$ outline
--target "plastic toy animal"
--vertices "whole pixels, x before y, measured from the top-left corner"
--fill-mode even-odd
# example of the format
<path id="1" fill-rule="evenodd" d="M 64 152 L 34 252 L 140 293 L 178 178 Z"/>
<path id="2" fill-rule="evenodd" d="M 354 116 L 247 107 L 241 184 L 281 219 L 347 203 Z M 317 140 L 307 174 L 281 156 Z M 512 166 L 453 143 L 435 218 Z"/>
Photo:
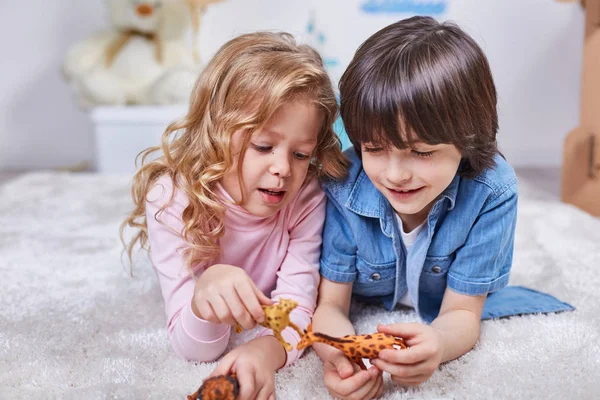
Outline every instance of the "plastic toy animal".
<path id="1" fill-rule="evenodd" d="M 341 337 L 332 337 L 322 333 L 312 332 L 312 324 L 309 324 L 308 328 L 298 344 L 296 349 L 300 350 L 309 346 L 315 343 L 323 343 L 334 347 L 342 351 L 350 360 L 358 365 L 363 370 L 367 369 L 362 360 L 364 358 L 369 359 L 373 359 L 378 357 L 380 351 L 384 349 L 396 349 L 395 345 L 403 349 L 407 348 L 403 339 L 384 333 L 377 333 L 365 335 L 348 335 Z"/>
<path id="2" fill-rule="evenodd" d="M 297 307 L 298 303 L 296 301 L 289 299 L 280 299 L 278 304 L 276 304 L 269 306 L 262 306 L 265 313 L 265 320 L 260 325 L 267 328 L 272 329 L 274 335 L 281 343 L 288 352 L 292 350 L 292 345 L 286 342 L 280 333 L 288 326 L 296 330 L 301 338 L 305 333 L 289 319 L 289 315 L 292 310 Z M 238 323 L 234 326 L 237 333 L 240 333 L 243 329 Z"/>
<path id="3" fill-rule="evenodd" d="M 235 400 L 239 393 L 239 383 L 234 373 L 230 375 L 222 375 L 211 378 L 205 381 L 199 389 L 191 395 L 187 395 L 187 400 Z"/>

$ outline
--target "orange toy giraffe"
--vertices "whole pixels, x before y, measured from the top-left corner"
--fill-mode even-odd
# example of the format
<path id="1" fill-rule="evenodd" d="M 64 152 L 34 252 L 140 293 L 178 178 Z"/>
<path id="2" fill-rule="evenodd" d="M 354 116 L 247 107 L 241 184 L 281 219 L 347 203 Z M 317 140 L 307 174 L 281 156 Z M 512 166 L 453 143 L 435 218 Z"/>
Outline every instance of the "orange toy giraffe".
<path id="1" fill-rule="evenodd" d="M 301 338 L 304 334 L 297 325 L 290 321 L 289 315 L 292 310 L 297 307 L 298 303 L 296 301 L 289 299 L 279 299 L 279 303 L 269 306 L 262 306 L 265 314 L 265 320 L 259 325 L 272 329 L 274 335 L 280 342 L 288 352 L 293 349 L 292 345 L 286 342 L 280 333 L 287 327 L 290 327 L 297 331 Z M 242 328 L 239 324 L 234 325 L 237 334 L 241 332 Z"/>
<path id="2" fill-rule="evenodd" d="M 367 369 L 362 360 L 364 358 L 369 359 L 373 359 L 378 357 L 380 351 L 384 349 L 395 349 L 398 345 L 402 350 L 407 348 L 403 339 L 384 333 L 377 333 L 365 335 L 347 335 L 339 338 L 329 336 L 325 334 L 317 332 L 312 332 L 312 322 L 296 347 L 300 350 L 307 347 L 315 343 L 323 343 L 334 347 L 342 351 L 350 360 L 358 365 L 363 370 Z"/>

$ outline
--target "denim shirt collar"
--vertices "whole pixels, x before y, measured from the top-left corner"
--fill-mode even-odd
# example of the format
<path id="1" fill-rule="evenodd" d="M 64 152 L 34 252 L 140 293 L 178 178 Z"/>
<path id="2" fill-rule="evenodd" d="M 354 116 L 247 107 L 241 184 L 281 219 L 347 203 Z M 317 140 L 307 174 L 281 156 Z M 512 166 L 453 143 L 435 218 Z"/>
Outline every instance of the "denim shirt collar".
<path id="1" fill-rule="evenodd" d="M 382 230 L 387 236 L 391 236 L 393 227 L 392 223 L 394 210 L 383 194 L 376 188 L 362 169 L 359 175 L 355 182 L 345 206 L 350 210 L 357 214 L 367 217 L 378 218 L 381 220 L 381 226 Z M 460 177 L 456 175 L 448 187 L 442 193 L 437 203 L 440 203 L 445 197 L 449 202 L 448 210 L 452 210 L 454 207 L 460 181 Z"/>

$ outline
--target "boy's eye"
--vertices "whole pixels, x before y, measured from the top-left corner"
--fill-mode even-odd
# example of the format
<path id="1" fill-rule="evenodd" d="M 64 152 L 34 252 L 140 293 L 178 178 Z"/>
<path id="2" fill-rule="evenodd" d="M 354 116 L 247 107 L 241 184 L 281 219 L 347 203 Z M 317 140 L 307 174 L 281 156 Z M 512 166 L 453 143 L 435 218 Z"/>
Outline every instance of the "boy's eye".
<path id="1" fill-rule="evenodd" d="M 305 154 L 303 153 L 295 152 L 294 154 L 297 159 L 302 160 L 306 160 L 310 158 L 310 155 Z"/>
<path id="2" fill-rule="evenodd" d="M 373 146 L 364 146 L 364 151 L 370 153 L 377 153 L 383 151 L 383 147 Z"/>
<path id="3" fill-rule="evenodd" d="M 434 153 L 434 151 L 425 152 L 421 152 L 414 150 L 412 150 L 412 153 L 417 156 L 420 157 L 431 157 Z"/>
<path id="4" fill-rule="evenodd" d="M 268 152 L 272 150 L 272 146 L 257 145 L 253 143 L 251 143 L 252 148 L 259 152 Z"/>

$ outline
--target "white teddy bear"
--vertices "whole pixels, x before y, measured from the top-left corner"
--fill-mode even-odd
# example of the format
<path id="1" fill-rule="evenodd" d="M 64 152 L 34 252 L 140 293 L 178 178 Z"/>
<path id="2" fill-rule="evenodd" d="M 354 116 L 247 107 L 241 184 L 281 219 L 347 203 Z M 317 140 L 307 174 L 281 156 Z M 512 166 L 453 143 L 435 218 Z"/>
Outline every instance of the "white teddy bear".
<path id="1" fill-rule="evenodd" d="M 207 4 L 221 0 L 106 0 L 113 26 L 111 30 L 94 35 L 72 46 L 67 53 L 63 69 L 63 73 L 74 89 L 82 106 L 140 104 L 182 104 L 189 100 L 190 91 L 201 68 L 194 46 L 189 44 L 188 35 L 190 26 L 194 25 L 194 35 L 198 33 L 200 16 Z"/>

